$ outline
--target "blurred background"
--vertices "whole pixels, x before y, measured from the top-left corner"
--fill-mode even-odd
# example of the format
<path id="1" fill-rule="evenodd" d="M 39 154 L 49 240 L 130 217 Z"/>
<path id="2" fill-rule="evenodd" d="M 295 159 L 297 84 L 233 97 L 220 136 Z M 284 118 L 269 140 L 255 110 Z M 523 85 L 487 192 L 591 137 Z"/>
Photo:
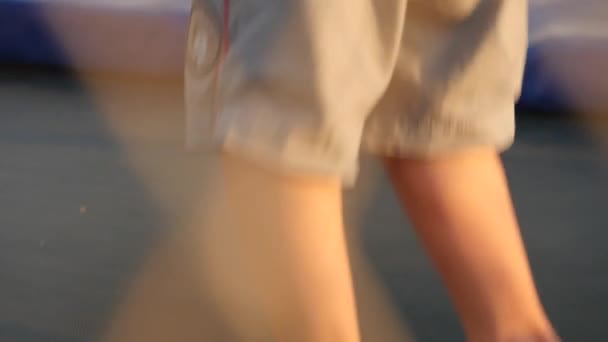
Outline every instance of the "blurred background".
<path id="1" fill-rule="evenodd" d="M 191 227 L 206 188 L 202 181 L 210 171 L 206 157 L 184 151 L 182 73 L 190 0 L 0 0 L 0 342 L 161 341 L 224 341 L 221 323 L 214 318 L 209 301 L 201 292 L 205 281 L 197 276 L 197 259 L 191 248 Z M 530 49 L 521 101 L 518 105 L 519 130 L 516 144 L 504 157 L 530 256 L 544 304 L 565 342 L 608 341 L 608 0 L 530 0 Z M 400 209 L 382 171 L 373 160 L 366 160 L 358 186 L 346 194 L 346 213 L 366 341 L 402 341 L 411 333 L 421 341 L 463 341 L 462 333 L 443 289 Z"/>

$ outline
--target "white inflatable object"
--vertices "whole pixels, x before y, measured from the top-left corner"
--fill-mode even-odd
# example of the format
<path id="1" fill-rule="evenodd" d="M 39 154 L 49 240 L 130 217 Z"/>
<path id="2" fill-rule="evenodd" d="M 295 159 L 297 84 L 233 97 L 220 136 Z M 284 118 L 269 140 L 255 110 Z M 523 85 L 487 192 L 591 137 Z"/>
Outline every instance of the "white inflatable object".
<path id="1" fill-rule="evenodd" d="M 190 0 L 1 0 L 0 5 L 0 59 L 9 60 L 13 59 L 54 64 L 66 64 L 75 68 L 108 70 L 121 72 L 168 73 L 177 73 L 182 71 Z"/>
<path id="2" fill-rule="evenodd" d="M 69 65 L 76 68 L 159 74 L 178 74 L 182 72 L 188 19 L 191 0 L 0 0 L 0 61 Z M 554 110 L 572 110 L 590 112 L 600 112 L 608 108 L 608 0 L 530 0 L 530 50 L 521 102 L 525 106 Z"/>

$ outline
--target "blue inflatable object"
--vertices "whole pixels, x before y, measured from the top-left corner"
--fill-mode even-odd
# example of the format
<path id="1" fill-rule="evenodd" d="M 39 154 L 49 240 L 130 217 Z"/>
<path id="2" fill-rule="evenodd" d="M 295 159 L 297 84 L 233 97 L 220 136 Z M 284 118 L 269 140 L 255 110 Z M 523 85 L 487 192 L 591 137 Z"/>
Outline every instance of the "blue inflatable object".
<path id="1" fill-rule="evenodd" d="M 5 0 L 0 3 L 0 61 L 14 63 L 43 64 L 64 65 L 68 62 L 62 52 L 48 28 L 42 14 L 40 5 L 36 3 L 14 0 Z"/>
<path id="2" fill-rule="evenodd" d="M 583 112 L 591 114 L 601 114 L 608 109 L 608 0 L 530 0 L 530 45 L 525 73 L 520 106 L 537 110 L 571 112 Z"/>
<path id="3" fill-rule="evenodd" d="M 559 95 L 559 88 L 554 79 L 552 79 L 551 74 L 544 73 L 542 66 L 543 60 L 541 51 L 543 47 L 537 46 L 533 46 L 529 48 L 521 96 L 519 102 L 519 106 L 532 109 L 540 109 L 548 111 L 561 111 L 568 107 L 568 104 L 563 97 Z"/>

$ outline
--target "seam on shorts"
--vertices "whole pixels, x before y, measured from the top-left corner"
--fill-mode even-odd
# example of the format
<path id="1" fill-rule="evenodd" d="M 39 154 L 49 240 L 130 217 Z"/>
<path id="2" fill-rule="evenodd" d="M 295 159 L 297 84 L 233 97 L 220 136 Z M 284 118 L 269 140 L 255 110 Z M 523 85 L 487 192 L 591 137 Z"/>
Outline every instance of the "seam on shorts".
<path id="1" fill-rule="evenodd" d="M 455 120 L 456 115 L 446 116 L 428 115 L 426 119 L 420 122 L 414 122 L 401 115 L 393 115 L 390 120 L 365 132 L 362 144 L 363 149 L 373 154 L 395 157 L 415 156 L 420 157 L 428 157 L 456 152 L 469 148 L 485 146 L 492 146 L 501 152 L 507 150 L 514 142 L 515 124 L 514 109 L 512 105 L 505 105 L 494 108 L 482 107 L 467 112 L 468 119 Z M 484 116 L 484 113 L 495 113 L 490 116 Z"/>
<path id="2" fill-rule="evenodd" d="M 304 175 L 339 177 L 346 188 L 353 185 L 358 169 L 357 164 L 351 164 L 351 158 L 336 158 L 336 156 L 324 154 L 324 149 L 312 142 L 320 141 L 323 134 L 316 130 L 310 130 L 301 125 L 271 117 L 262 118 L 254 112 L 246 112 L 238 108 L 225 108 L 217 129 L 219 133 L 216 137 L 217 143 L 223 150 L 238 154 L 250 160 L 272 169 L 294 172 Z"/>

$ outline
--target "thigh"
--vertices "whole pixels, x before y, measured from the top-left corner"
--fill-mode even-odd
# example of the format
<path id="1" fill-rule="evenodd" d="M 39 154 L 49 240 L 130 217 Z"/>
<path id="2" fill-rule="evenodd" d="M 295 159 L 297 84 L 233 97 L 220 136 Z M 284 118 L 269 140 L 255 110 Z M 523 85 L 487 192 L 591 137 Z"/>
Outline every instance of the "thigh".
<path id="1" fill-rule="evenodd" d="M 283 176 L 266 170 L 241 158 L 230 155 L 224 158 L 219 169 L 218 179 L 214 179 L 215 191 L 201 211 L 201 227 L 204 231 L 200 250 L 205 268 L 205 281 L 211 289 L 217 304 L 234 329 L 247 341 L 266 336 L 272 332 L 279 341 L 356 341 L 358 332 L 353 288 L 342 219 L 340 182 L 305 177 Z"/>

